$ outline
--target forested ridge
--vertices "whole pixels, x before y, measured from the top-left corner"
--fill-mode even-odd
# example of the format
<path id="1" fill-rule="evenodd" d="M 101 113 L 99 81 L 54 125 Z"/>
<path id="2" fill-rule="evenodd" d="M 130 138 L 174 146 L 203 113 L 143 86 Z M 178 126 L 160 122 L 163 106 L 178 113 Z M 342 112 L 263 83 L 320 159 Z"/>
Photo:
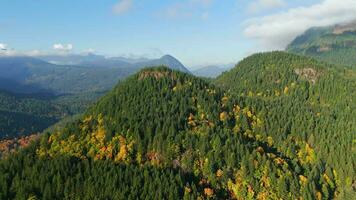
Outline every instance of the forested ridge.
<path id="1" fill-rule="evenodd" d="M 356 22 L 347 24 L 324 27 L 317 27 L 311 28 L 291 42 L 288 46 L 286 50 L 289 52 L 310 56 L 320 60 L 340 65 L 343 65 L 355 68 L 356 59 L 354 55 L 356 54 Z"/>
<path id="2" fill-rule="evenodd" d="M 305 148 L 312 148 L 315 153 L 315 161 L 319 166 L 310 170 L 320 173 L 324 169 L 330 176 L 333 169 L 339 178 L 339 187 L 338 191 L 343 199 L 355 194 L 350 186 L 355 182 L 355 169 L 356 159 L 355 154 L 356 108 L 356 72 L 347 68 L 337 67 L 313 59 L 281 52 L 273 52 L 271 53 L 257 54 L 241 61 L 236 68 L 218 77 L 216 83 L 230 90 L 236 98 L 255 109 L 260 111 L 266 123 L 266 134 L 271 135 L 278 149 L 293 158 L 303 157 L 306 155 L 295 153 L 295 149 L 303 148 L 297 141 L 304 141 Z"/>
<path id="3" fill-rule="evenodd" d="M 202 80 L 191 75 L 161 67 L 144 69 L 119 84 L 84 113 L 82 117 L 66 124 L 63 128 L 43 134 L 41 138 L 29 147 L 5 159 L 0 161 L 0 199 L 270 199 L 351 199 L 355 193 L 352 185 L 355 180 L 355 143 L 353 134 L 356 129 L 355 97 L 356 79 L 355 71 L 345 68 L 336 67 L 304 57 L 280 52 L 273 52 L 254 55 L 240 62 L 235 68 L 212 81 Z"/>

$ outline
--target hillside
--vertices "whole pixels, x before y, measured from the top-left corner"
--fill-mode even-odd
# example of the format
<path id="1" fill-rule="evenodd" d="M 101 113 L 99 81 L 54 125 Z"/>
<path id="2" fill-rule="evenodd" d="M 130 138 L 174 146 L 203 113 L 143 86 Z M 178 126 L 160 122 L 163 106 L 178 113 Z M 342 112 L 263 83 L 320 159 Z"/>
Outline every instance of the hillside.
<path id="1" fill-rule="evenodd" d="M 9 138 L 43 131 L 44 129 L 53 124 L 62 118 L 70 114 L 71 112 L 68 106 L 62 105 L 62 106 L 53 102 L 47 97 L 42 97 L 38 95 L 24 95 L 14 94 L 2 91 L 0 91 L 0 139 L 5 138 Z"/>
<path id="2" fill-rule="evenodd" d="M 102 93 L 86 93 L 75 95 L 71 95 L 57 96 L 41 94 L 24 94 L 12 93 L 5 91 L 0 91 L 0 140 L 4 138 L 10 139 L 16 137 L 41 132 L 51 126 L 64 119 L 70 119 L 71 116 L 79 114 L 85 111 L 93 102 L 96 99 L 103 95 Z"/>
<path id="3" fill-rule="evenodd" d="M 311 149 L 316 153 L 312 163 L 317 163 L 318 167 L 309 172 L 314 173 L 322 173 L 326 181 L 326 175 L 337 179 L 335 187 L 337 192 L 329 197 L 346 199 L 356 194 L 352 191 L 352 184 L 356 179 L 354 168 L 356 163 L 354 133 L 356 129 L 356 103 L 356 74 L 354 70 L 340 68 L 332 65 L 317 61 L 313 59 L 281 52 L 273 52 L 269 53 L 256 54 L 243 60 L 233 69 L 217 78 L 216 84 L 230 90 L 233 95 L 242 102 L 242 105 L 248 105 L 261 114 L 266 121 L 262 135 L 272 137 L 276 148 L 293 159 L 308 158 L 305 154 L 294 152 L 299 148 Z"/>
<path id="4" fill-rule="evenodd" d="M 298 139 L 299 148 L 294 149 L 300 157 L 280 151 L 273 138 L 264 133 L 265 122 L 260 113 L 224 91 L 205 81 L 187 74 L 165 68 L 152 68 L 142 70 L 117 86 L 88 110 L 81 119 L 69 123 L 60 131 L 43 135 L 40 142 L 9 158 L 0 162 L 1 173 L 0 178 L 0 199 L 24 198 L 57 199 L 79 198 L 84 199 L 198 199 L 264 199 L 268 197 L 275 199 L 296 199 L 300 197 L 311 199 L 333 195 L 338 189 L 338 178 L 320 168 L 314 154 L 314 150 L 303 141 Z M 310 171 L 317 168 L 322 171 Z"/>
<path id="5" fill-rule="evenodd" d="M 288 45 L 287 50 L 289 52 L 310 56 L 320 60 L 325 61 L 336 64 L 345 65 L 355 68 L 356 64 L 356 60 L 355 56 L 356 52 L 356 22 L 344 24 L 327 27 L 318 27 L 312 28 L 308 30 L 303 34 L 297 37 L 292 43 Z"/>

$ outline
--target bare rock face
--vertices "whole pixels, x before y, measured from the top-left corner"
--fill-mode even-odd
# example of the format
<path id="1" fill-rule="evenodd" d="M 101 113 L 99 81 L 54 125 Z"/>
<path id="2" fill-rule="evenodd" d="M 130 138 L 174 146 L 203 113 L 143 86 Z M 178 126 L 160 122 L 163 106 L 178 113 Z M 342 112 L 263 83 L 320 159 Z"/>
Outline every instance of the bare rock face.
<path id="1" fill-rule="evenodd" d="M 312 83 L 313 84 L 315 84 L 320 75 L 320 73 L 318 73 L 315 69 L 311 68 L 304 68 L 300 69 L 296 69 L 294 70 L 296 74 Z"/>
<path id="2" fill-rule="evenodd" d="M 353 22 L 345 24 L 336 25 L 333 31 L 333 34 L 340 35 L 338 34 L 343 34 L 344 32 L 351 31 L 356 31 L 356 21 L 353 21 Z"/>
<path id="3" fill-rule="evenodd" d="M 167 71 L 144 71 L 140 73 L 138 79 L 141 80 L 151 77 L 156 78 L 154 79 L 158 80 L 162 78 L 169 77 L 173 79 L 175 79 L 174 75 L 171 72 Z"/>
<path id="4" fill-rule="evenodd" d="M 319 47 L 317 50 L 317 52 L 327 52 L 332 50 L 332 47 L 328 46 L 321 46 L 323 47 Z"/>

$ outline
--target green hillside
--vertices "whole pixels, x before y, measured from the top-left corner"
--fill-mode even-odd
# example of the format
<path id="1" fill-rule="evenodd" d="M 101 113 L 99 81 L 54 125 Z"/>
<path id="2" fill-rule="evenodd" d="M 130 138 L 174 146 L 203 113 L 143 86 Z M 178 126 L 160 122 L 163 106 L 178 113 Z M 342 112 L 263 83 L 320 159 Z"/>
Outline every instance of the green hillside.
<path id="1" fill-rule="evenodd" d="M 56 96 L 37 94 L 15 94 L 4 91 L 0 91 L 0 139 L 17 137 L 30 134 L 41 132 L 52 125 L 65 118 L 68 118 L 72 115 L 84 112 L 93 102 L 93 99 L 96 99 L 103 94 L 99 93 L 86 93 L 74 95 Z"/>
<path id="2" fill-rule="evenodd" d="M 331 197 L 339 190 L 339 177 L 320 161 L 316 150 L 302 139 L 296 138 L 293 151 L 286 151 L 279 148 L 278 138 L 274 138 L 266 133 L 269 121 L 262 118 L 264 113 L 248 105 L 240 98 L 235 98 L 232 94 L 196 77 L 164 68 L 153 68 L 143 70 L 127 79 L 102 98 L 84 114 L 82 118 L 68 124 L 60 131 L 44 135 L 38 143 L 13 156 L 0 162 L 0 199 L 38 198 L 43 199 L 208 199 L 295 199 L 300 197 L 311 199 Z"/>
<path id="3" fill-rule="evenodd" d="M 327 197 L 331 198 L 336 196 L 343 200 L 355 195 L 351 186 L 356 179 L 355 166 L 356 162 L 354 135 L 356 131 L 356 71 L 338 67 L 311 59 L 282 52 L 272 52 L 270 53 L 256 54 L 243 60 L 233 69 L 217 78 L 216 84 L 230 91 L 236 99 L 239 99 L 242 104 L 251 106 L 253 110 L 261 113 L 261 117 L 266 120 L 262 136 L 271 136 L 277 149 L 292 159 L 305 158 L 304 164 L 308 162 L 308 156 L 298 151 L 298 149 L 313 149 L 314 154 L 312 163 L 318 163 L 316 167 L 310 168 L 305 172 L 313 174 L 317 173 L 327 181 L 325 176 L 336 178 L 336 184 L 332 186 L 337 190 L 335 194 Z"/>
<path id="4" fill-rule="evenodd" d="M 2 91 L 0 91 L 0 139 L 4 138 L 13 137 L 34 133 L 42 131 L 49 126 L 55 123 L 55 122 L 69 114 L 71 112 L 64 106 L 60 106 L 52 102 L 46 97 L 41 97 L 38 95 L 24 95 L 14 94 Z"/>
<path id="5" fill-rule="evenodd" d="M 287 50 L 289 52 L 310 56 L 320 60 L 325 61 L 336 64 L 350 66 L 354 68 L 356 67 L 356 23 L 352 23 L 344 25 L 337 25 L 328 27 L 324 27 L 312 28 L 308 30 L 303 34 L 297 37 L 292 43 L 288 45 Z"/>

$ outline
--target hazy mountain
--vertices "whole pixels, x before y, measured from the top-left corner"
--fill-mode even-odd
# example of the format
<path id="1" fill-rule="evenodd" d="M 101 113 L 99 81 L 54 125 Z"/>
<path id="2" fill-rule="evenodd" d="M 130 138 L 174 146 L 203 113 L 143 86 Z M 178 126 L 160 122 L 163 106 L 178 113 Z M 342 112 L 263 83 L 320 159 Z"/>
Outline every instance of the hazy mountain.
<path id="1" fill-rule="evenodd" d="M 133 64 L 135 63 L 146 62 L 150 60 L 149 58 L 141 57 L 133 58 L 135 57 L 111 57 L 108 59 L 114 60 L 118 60 L 128 63 Z"/>
<path id="2" fill-rule="evenodd" d="M 355 22 L 344 24 L 340 24 L 332 26 L 324 27 L 315 27 L 308 30 L 303 34 L 299 36 L 287 46 L 287 51 L 290 52 L 309 56 L 325 61 L 336 64 L 352 66 L 352 67 L 356 68 L 356 20 Z"/>
<path id="3" fill-rule="evenodd" d="M 155 66 L 162 65 L 170 67 L 171 69 L 175 69 L 184 72 L 189 72 L 179 60 L 170 55 L 165 55 L 160 58 L 156 59 L 150 59 L 142 57 L 140 58 L 111 57 L 106 57 L 98 55 L 92 54 L 82 55 L 71 54 L 67 55 L 53 55 L 36 57 L 53 64 L 64 65 L 74 65 L 86 67 L 115 68 L 132 68 L 133 70 L 137 70 L 149 66 Z"/>
<path id="4" fill-rule="evenodd" d="M 132 65 L 135 66 L 135 67 L 141 69 L 145 67 L 160 66 L 166 66 L 170 68 L 171 69 L 187 73 L 190 73 L 188 69 L 178 60 L 174 57 L 170 55 L 165 55 L 158 59 L 154 59 L 143 62 L 139 62 Z"/>
<path id="5" fill-rule="evenodd" d="M 42 60 L 53 64 L 64 65 L 80 65 L 81 63 L 92 62 L 105 61 L 106 58 L 103 56 L 90 53 L 88 54 L 83 55 L 79 54 L 73 54 L 53 55 L 47 55 L 35 57 Z"/>
<path id="6" fill-rule="evenodd" d="M 198 69 L 192 71 L 193 74 L 197 76 L 204 77 L 214 78 L 218 76 L 224 72 L 229 70 L 230 69 L 235 65 L 233 64 L 229 64 L 227 65 L 213 65 L 202 67 Z"/>
<path id="7" fill-rule="evenodd" d="M 59 56 L 45 57 L 48 61 L 57 58 L 63 59 L 54 61 L 57 63 L 62 62 L 76 63 L 76 65 L 57 65 L 46 62 L 37 58 L 27 57 L 0 57 L 0 88 L 16 92 L 17 89 L 22 89 L 18 92 L 44 92 L 42 91 L 52 92 L 56 94 L 67 93 L 99 92 L 109 90 L 120 80 L 132 74 L 145 67 L 157 65 L 164 65 L 177 70 L 185 72 L 189 72 L 178 60 L 171 56 L 164 56 L 158 59 L 154 59 L 142 62 L 142 58 L 134 63 L 128 63 L 117 58 L 110 59 L 91 54 L 86 56 L 70 56 L 66 58 Z"/>

